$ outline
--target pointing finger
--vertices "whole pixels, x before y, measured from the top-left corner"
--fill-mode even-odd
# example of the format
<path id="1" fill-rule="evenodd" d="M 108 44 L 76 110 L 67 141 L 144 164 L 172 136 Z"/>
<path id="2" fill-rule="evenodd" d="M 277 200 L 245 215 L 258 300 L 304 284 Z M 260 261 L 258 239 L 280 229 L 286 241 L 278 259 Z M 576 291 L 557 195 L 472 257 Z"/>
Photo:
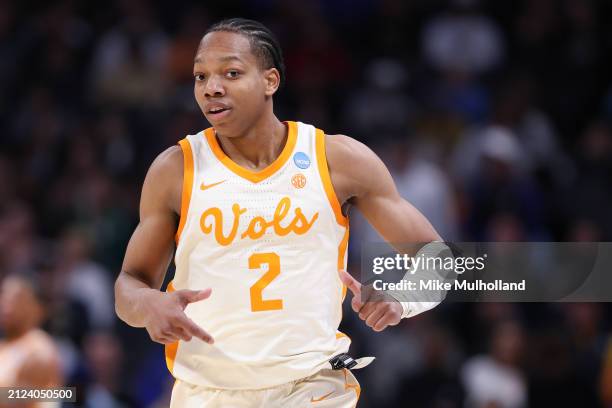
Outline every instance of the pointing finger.
<path id="1" fill-rule="evenodd" d="M 359 297 L 361 296 L 361 284 L 347 272 L 343 270 L 339 270 L 339 275 L 342 282 L 353 294 L 354 296 Z"/>
<path id="2" fill-rule="evenodd" d="M 185 317 L 185 319 L 181 322 L 181 326 L 187 333 L 200 339 L 210 344 L 214 343 L 212 336 L 204 330 L 189 318 Z"/>
<path id="3" fill-rule="evenodd" d="M 350 290 L 353 295 L 351 302 L 351 306 L 354 311 L 358 313 L 363 306 L 363 303 L 361 297 L 361 284 L 348 273 L 343 270 L 339 270 L 338 272 L 341 280 L 346 287 Z"/>
<path id="4" fill-rule="evenodd" d="M 359 313 L 364 304 L 364 302 L 363 304 L 358 296 L 353 296 L 352 300 L 351 301 L 351 306 L 353 310 L 357 313 Z"/>

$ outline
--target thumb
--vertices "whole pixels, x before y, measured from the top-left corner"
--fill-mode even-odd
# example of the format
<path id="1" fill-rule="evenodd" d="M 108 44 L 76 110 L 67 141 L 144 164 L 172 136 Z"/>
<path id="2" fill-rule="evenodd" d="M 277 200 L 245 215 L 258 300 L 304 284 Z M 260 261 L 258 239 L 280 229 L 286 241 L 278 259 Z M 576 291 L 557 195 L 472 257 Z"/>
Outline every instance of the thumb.
<path id="1" fill-rule="evenodd" d="M 213 288 L 207 288 L 202 290 L 188 290 L 186 289 L 177 291 L 176 294 L 183 305 L 185 308 L 188 304 L 204 300 L 210 297 Z"/>
<path id="2" fill-rule="evenodd" d="M 361 294 L 361 283 L 359 282 L 347 272 L 344 270 L 339 270 L 338 272 L 341 280 L 344 285 L 352 292 L 353 296 L 360 298 Z"/>

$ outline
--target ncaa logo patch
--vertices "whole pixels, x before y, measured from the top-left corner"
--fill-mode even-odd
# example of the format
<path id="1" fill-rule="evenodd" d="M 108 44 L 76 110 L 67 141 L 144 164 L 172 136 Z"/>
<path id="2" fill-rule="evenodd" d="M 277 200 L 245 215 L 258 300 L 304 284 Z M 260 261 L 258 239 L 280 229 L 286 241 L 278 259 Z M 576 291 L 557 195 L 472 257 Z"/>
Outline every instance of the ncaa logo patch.
<path id="1" fill-rule="evenodd" d="M 294 154 L 293 159 L 296 166 L 301 169 L 306 169 L 310 166 L 311 162 L 309 156 L 302 152 L 298 152 Z"/>
<path id="2" fill-rule="evenodd" d="M 306 183 L 306 177 L 301 173 L 297 173 L 292 177 L 291 182 L 294 187 L 298 189 L 300 189 L 304 187 Z"/>

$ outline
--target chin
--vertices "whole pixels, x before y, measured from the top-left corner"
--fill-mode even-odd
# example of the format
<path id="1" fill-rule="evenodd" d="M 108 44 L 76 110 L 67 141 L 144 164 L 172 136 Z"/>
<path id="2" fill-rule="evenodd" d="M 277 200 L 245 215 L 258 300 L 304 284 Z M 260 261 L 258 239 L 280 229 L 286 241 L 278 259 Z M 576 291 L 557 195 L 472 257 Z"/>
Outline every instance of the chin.
<path id="1" fill-rule="evenodd" d="M 232 124 L 225 121 L 215 121 L 207 120 L 216 131 L 220 131 L 223 133 L 225 133 L 231 130 L 232 126 Z"/>
<path id="2" fill-rule="evenodd" d="M 231 138 L 241 133 L 239 124 L 235 121 L 228 120 L 216 121 L 212 121 L 208 121 L 218 134 L 219 133 L 225 137 Z"/>

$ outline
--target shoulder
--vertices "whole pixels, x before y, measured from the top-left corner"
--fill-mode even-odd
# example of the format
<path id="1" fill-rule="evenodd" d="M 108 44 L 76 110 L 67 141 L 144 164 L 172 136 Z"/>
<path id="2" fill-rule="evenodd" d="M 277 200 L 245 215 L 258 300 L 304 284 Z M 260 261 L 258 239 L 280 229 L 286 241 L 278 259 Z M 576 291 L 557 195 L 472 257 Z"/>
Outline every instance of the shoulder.
<path id="1" fill-rule="evenodd" d="M 50 335 L 39 329 L 35 329 L 28 334 L 25 343 L 28 350 L 28 357 L 22 367 L 21 365 L 19 376 L 19 381 L 34 387 L 46 387 L 57 386 L 61 384 L 61 365 L 59 351 Z"/>
<path id="2" fill-rule="evenodd" d="M 153 172 L 160 173 L 160 175 L 168 172 L 175 173 L 177 172 L 182 173 L 183 167 L 183 155 L 181 147 L 179 145 L 175 145 L 168 148 L 162 152 L 155 158 L 150 167 L 149 172 Z"/>
<path id="3" fill-rule="evenodd" d="M 371 156 L 375 154 L 364 144 L 346 135 L 340 134 L 331 135 L 327 134 L 325 136 L 326 153 L 327 159 L 336 162 L 340 162 L 358 160 L 366 160 L 371 159 Z"/>
<path id="4" fill-rule="evenodd" d="M 353 138 L 340 134 L 334 135 L 325 135 L 326 155 L 329 169 L 333 178 L 342 180 L 343 184 L 347 185 L 350 192 L 349 196 L 359 196 L 369 191 L 372 187 L 387 179 L 388 170 L 384 164 L 380 159 L 369 147 Z"/>
<path id="5" fill-rule="evenodd" d="M 48 334 L 40 329 L 34 329 L 24 336 L 22 343 L 28 350 L 28 363 L 34 365 L 40 368 L 47 368 L 50 366 L 54 366 L 57 364 L 59 357 L 59 352 L 53 338 Z"/>
<path id="6" fill-rule="evenodd" d="M 182 149 L 179 145 L 174 145 L 161 152 L 154 160 L 150 166 L 144 182 L 141 202 L 155 202 L 156 206 L 161 205 L 169 208 L 178 214 L 180 210 L 180 200 L 182 192 L 183 168 L 184 159 Z"/>
<path id="7" fill-rule="evenodd" d="M 152 183 L 159 189 L 171 188 L 176 185 L 181 185 L 183 174 L 183 163 L 184 159 L 182 150 L 180 146 L 176 145 L 168 148 L 159 154 L 152 163 L 149 169 L 145 180 L 145 184 Z"/>
<path id="8" fill-rule="evenodd" d="M 41 329 L 33 329 L 29 334 L 29 339 L 28 343 L 32 351 L 36 351 L 36 354 L 42 358 L 55 358 L 58 352 L 56 345 L 52 337 Z"/>

